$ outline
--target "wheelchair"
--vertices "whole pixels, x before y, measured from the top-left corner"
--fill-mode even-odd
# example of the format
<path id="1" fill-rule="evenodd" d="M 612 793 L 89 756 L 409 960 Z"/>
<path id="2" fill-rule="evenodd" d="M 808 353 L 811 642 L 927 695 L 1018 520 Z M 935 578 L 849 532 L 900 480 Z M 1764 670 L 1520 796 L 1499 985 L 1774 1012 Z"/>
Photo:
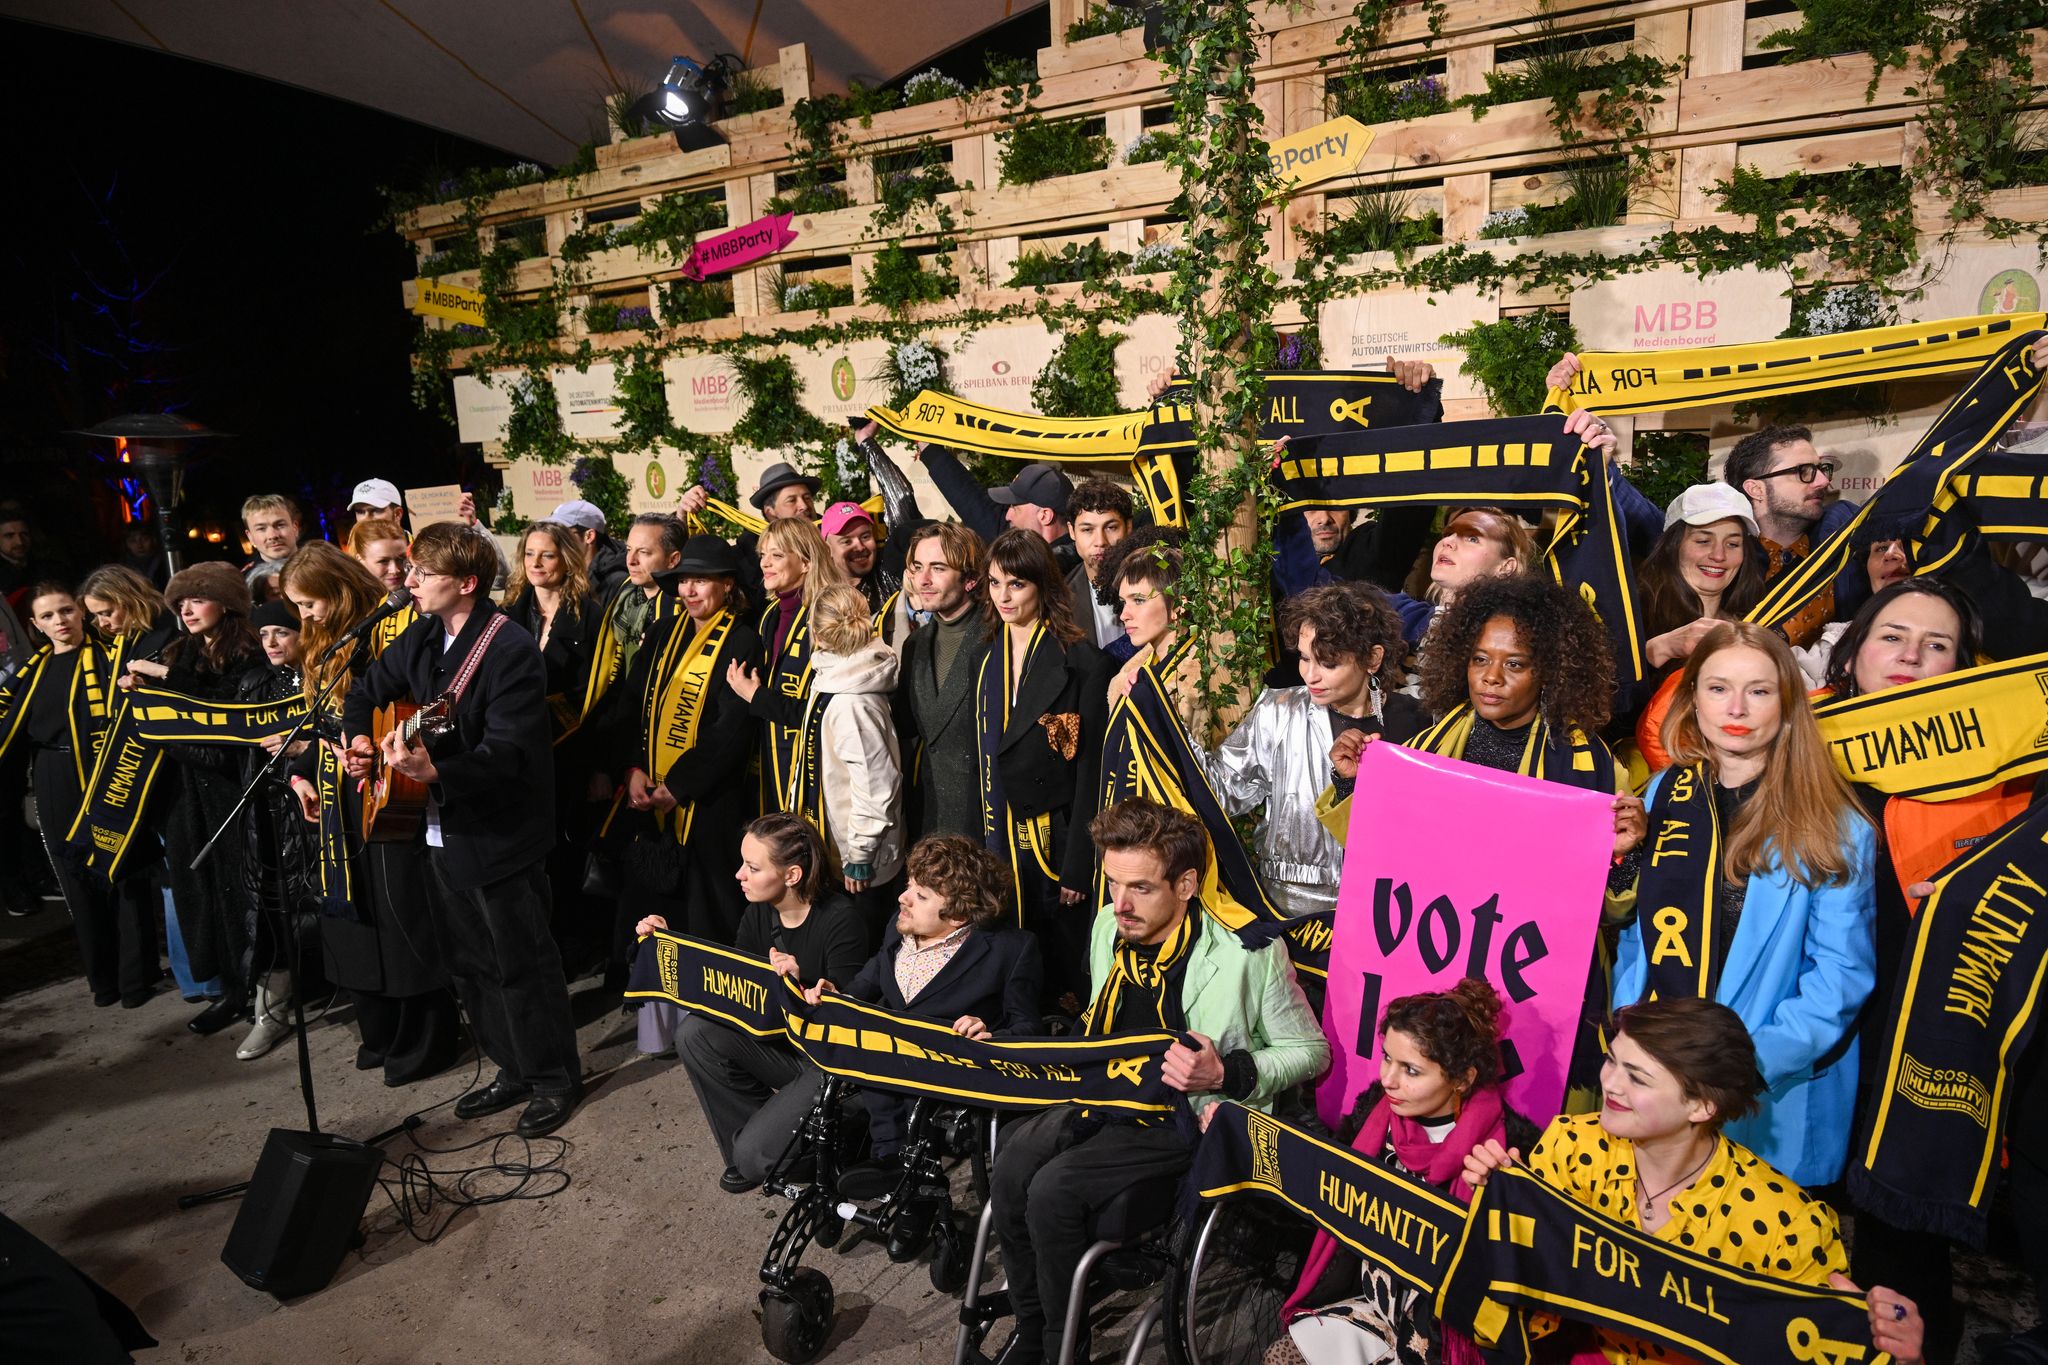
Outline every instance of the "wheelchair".
<path id="1" fill-rule="evenodd" d="M 957 1295 L 970 1279 L 971 1219 L 953 1206 L 946 1161 L 969 1159 L 974 1193 L 985 1203 L 994 1136 L 993 1115 L 919 1097 L 913 1102 L 899 1153 L 902 1174 L 877 1202 L 843 1199 L 838 1187 L 841 1176 L 866 1148 L 865 1117 L 854 1103 L 856 1087 L 828 1074 L 817 1098 L 764 1181 L 763 1191 L 792 1201 L 774 1230 L 760 1267 L 763 1347 L 789 1365 L 805 1365 L 821 1352 L 836 1320 L 834 1290 L 825 1272 L 800 1263 L 810 1245 L 836 1249 L 852 1227 L 880 1239 L 892 1261 L 908 1262 L 928 1252 L 930 1283 L 940 1292 Z"/>
<path id="2" fill-rule="evenodd" d="M 1091 1230 L 1095 1239 L 1076 1266 L 1057 1365 L 1076 1365 L 1084 1325 L 1097 1307 L 1115 1295 L 1159 1289 L 1129 1330 L 1123 1356 L 1126 1365 L 1136 1365 L 1156 1330 L 1171 1365 L 1257 1365 L 1280 1330 L 1279 1310 L 1299 1278 L 1315 1230 L 1305 1220 L 1268 1200 L 1240 1197 L 1201 1207 L 1190 1224 L 1157 1215 L 1162 1203 L 1171 1209 L 1180 1181 L 1136 1184 L 1100 1210 Z M 983 1289 L 987 1248 L 993 1234 L 993 1207 L 985 1203 L 975 1234 L 953 1365 L 987 1365 L 994 1358 L 982 1348 L 996 1323 L 1013 1312 L 1006 1290 Z"/>

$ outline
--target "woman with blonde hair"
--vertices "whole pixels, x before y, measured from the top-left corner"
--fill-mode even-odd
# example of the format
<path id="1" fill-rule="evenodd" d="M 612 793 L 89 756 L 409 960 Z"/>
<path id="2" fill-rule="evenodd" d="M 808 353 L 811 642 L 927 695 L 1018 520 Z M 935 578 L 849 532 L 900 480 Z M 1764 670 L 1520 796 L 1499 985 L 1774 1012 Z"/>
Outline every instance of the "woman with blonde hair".
<path id="1" fill-rule="evenodd" d="M 843 884 L 870 928 L 877 932 L 895 898 L 904 847 L 901 825 L 901 760 L 892 707 L 898 675 L 898 656 L 877 634 L 866 595 L 849 584 L 823 588 L 814 603 L 815 686 L 807 712 L 806 733 L 814 731 L 817 760 L 800 771 L 816 773 L 815 809 L 802 805 L 800 812 L 816 821 L 840 867 Z"/>
<path id="2" fill-rule="evenodd" d="M 851 581 L 831 554 L 816 526 L 805 518 L 789 517 L 770 521 L 761 533 L 756 547 L 766 601 L 757 625 L 761 639 L 761 671 L 735 659 L 727 667 L 728 684 L 764 723 L 764 752 L 762 764 L 762 801 L 764 810 L 784 810 L 802 754 L 804 711 L 811 693 L 813 643 L 810 609 L 820 592 L 831 586 L 849 586 Z"/>
<path id="3" fill-rule="evenodd" d="M 1729 622 L 1710 630 L 1688 658 L 1662 738 L 1675 763 L 1650 783 L 1646 856 L 1636 890 L 1636 916 L 1621 936 L 1613 985 L 1616 1003 L 1689 995 L 1726 1004 L 1752 1032 L 1767 1091 L 1760 1111 L 1730 1129 L 1737 1139 L 1801 1184 L 1828 1184 L 1843 1175 L 1857 1082 L 1855 1022 L 1875 983 L 1873 828 L 1854 794 L 1827 756 L 1795 657 L 1784 639 L 1753 623 Z"/>
<path id="4" fill-rule="evenodd" d="M 1512 512 L 1486 506 L 1449 509 L 1444 528 L 1424 565 L 1418 565 L 1409 578 L 1409 591 L 1389 594 L 1402 625 L 1403 637 L 1410 648 L 1410 683 L 1403 689 L 1409 697 L 1421 697 L 1421 676 L 1438 627 L 1463 591 L 1492 580 L 1521 578 L 1536 574 L 1543 560 L 1530 527 Z"/>
<path id="5" fill-rule="evenodd" d="M 105 565 L 90 572 L 80 586 L 78 597 L 98 631 L 110 647 L 116 677 L 126 657 L 154 658 L 177 636 L 177 625 L 160 590 L 140 573 L 122 565 Z"/>
<path id="6" fill-rule="evenodd" d="M 595 597 L 588 574 L 588 551 L 578 532 L 557 522 L 542 521 L 529 524 L 521 538 L 518 564 L 510 576 L 501 604 L 507 615 L 531 634 L 542 651 L 550 705 L 559 738 L 582 713 L 582 692 L 590 671 L 590 646 L 602 624 L 603 604 Z"/>
<path id="7" fill-rule="evenodd" d="M 106 565 L 91 571 L 80 586 L 78 598 L 109 651 L 109 677 L 120 677 L 130 659 L 158 661 L 180 630 L 158 586 L 137 571 L 124 565 Z M 224 989 L 218 979 L 203 980 L 193 977 L 178 917 L 160 856 L 154 851 L 134 873 L 162 885 L 161 908 L 167 954 L 182 1000 L 195 1004 L 219 999 Z M 152 802 L 154 788 L 144 799 L 151 830 L 162 812 L 162 802 Z M 152 831 L 147 842 L 160 848 L 162 838 Z"/>
<path id="8" fill-rule="evenodd" d="M 322 742 L 295 760 L 290 781 L 305 820 L 318 825 L 316 878 L 324 961 L 328 977 L 354 1002 L 359 1033 L 358 1069 L 383 1068 L 386 1085 L 401 1085 L 435 1074 L 452 1062 L 457 1049 L 455 1007 L 440 966 L 429 914 L 423 846 L 414 841 L 365 843 L 357 785 L 346 780 L 335 748 Z M 378 650 L 374 635 L 327 659 L 327 650 L 376 610 L 386 595 L 383 584 L 363 563 L 322 541 L 298 548 L 279 570 L 280 589 L 300 613 L 303 683 L 309 702 L 331 684 L 324 710 L 337 717 L 354 677 L 366 670 Z M 389 526 L 374 519 L 358 525 Z"/>

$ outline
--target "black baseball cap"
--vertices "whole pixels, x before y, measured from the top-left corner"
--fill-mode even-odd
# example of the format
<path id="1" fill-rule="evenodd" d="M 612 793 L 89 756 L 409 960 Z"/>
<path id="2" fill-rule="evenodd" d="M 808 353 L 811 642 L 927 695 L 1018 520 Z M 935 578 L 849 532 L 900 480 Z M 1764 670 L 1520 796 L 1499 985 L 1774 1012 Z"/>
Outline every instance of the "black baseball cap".
<path id="1" fill-rule="evenodd" d="M 1073 486 L 1070 479 L 1053 465 L 1046 463 L 1034 463 L 1024 467 L 1006 486 L 990 489 L 989 496 L 995 503 L 1006 505 L 1030 504 L 1047 508 L 1062 518 L 1068 517 Z"/>

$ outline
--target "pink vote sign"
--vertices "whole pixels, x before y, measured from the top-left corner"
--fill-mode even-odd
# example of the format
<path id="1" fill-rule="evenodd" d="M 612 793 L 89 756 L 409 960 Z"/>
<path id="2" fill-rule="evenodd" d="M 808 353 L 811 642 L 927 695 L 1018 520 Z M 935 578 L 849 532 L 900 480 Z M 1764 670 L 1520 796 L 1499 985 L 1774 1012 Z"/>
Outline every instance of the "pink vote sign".
<path id="1" fill-rule="evenodd" d="M 1334 1067 L 1318 1091 L 1318 1111 L 1333 1126 L 1379 1074 L 1378 1021 L 1387 1004 L 1406 994 L 1447 989 L 1467 975 L 1492 983 L 1507 1006 L 1504 1055 L 1507 1102 L 1540 1126 L 1560 1110 L 1600 916 L 1613 842 L 1612 796 L 1506 773 L 1381 742 L 1368 745 L 1360 763 L 1334 921 L 1324 1019 Z"/>
<path id="2" fill-rule="evenodd" d="M 683 266 L 683 274 L 694 280 L 751 265 L 786 248 L 799 236 L 789 227 L 793 216 L 786 213 L 763 218 L 719 234 L 697 240 Z"/>

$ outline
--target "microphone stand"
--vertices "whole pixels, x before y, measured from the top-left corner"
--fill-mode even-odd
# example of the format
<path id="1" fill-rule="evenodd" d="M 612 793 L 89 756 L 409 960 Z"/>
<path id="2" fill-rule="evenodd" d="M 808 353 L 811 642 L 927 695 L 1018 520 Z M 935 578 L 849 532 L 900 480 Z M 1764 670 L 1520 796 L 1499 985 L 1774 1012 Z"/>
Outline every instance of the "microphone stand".
<path id="1" fill-rule="evenodd" d="M 207 861 L 220 839 L 235 825 L 258 789 L 271 778 L 293 744 L 318 715 L 344 670 L 337 670 L 322 687 L 309 708 L 243 790 L 233 809 L 188 865 L 195 870 Z M 305 1106 L 308 1130 L 317 1136 L 319 1128 L 304 1010 L 304 991 L 294 952 L 293 1013 L 300 1086 Z M 213 1190 L 181 1196 L 177 1201 L 177 1208 L 182 1211 L 247 1192 L 251 1181 L 245 1180 Z M 422 1120 L 416 1113 L 392 1128 L 369 1139 L 365 1146 L 373 1146 L 420 1126 Z M 324 663 L 344 641 L 338 641 L 320 659 Z M 296 946 L 296 935 L 290 933 L 287 921 L 287 938 Z"/>

